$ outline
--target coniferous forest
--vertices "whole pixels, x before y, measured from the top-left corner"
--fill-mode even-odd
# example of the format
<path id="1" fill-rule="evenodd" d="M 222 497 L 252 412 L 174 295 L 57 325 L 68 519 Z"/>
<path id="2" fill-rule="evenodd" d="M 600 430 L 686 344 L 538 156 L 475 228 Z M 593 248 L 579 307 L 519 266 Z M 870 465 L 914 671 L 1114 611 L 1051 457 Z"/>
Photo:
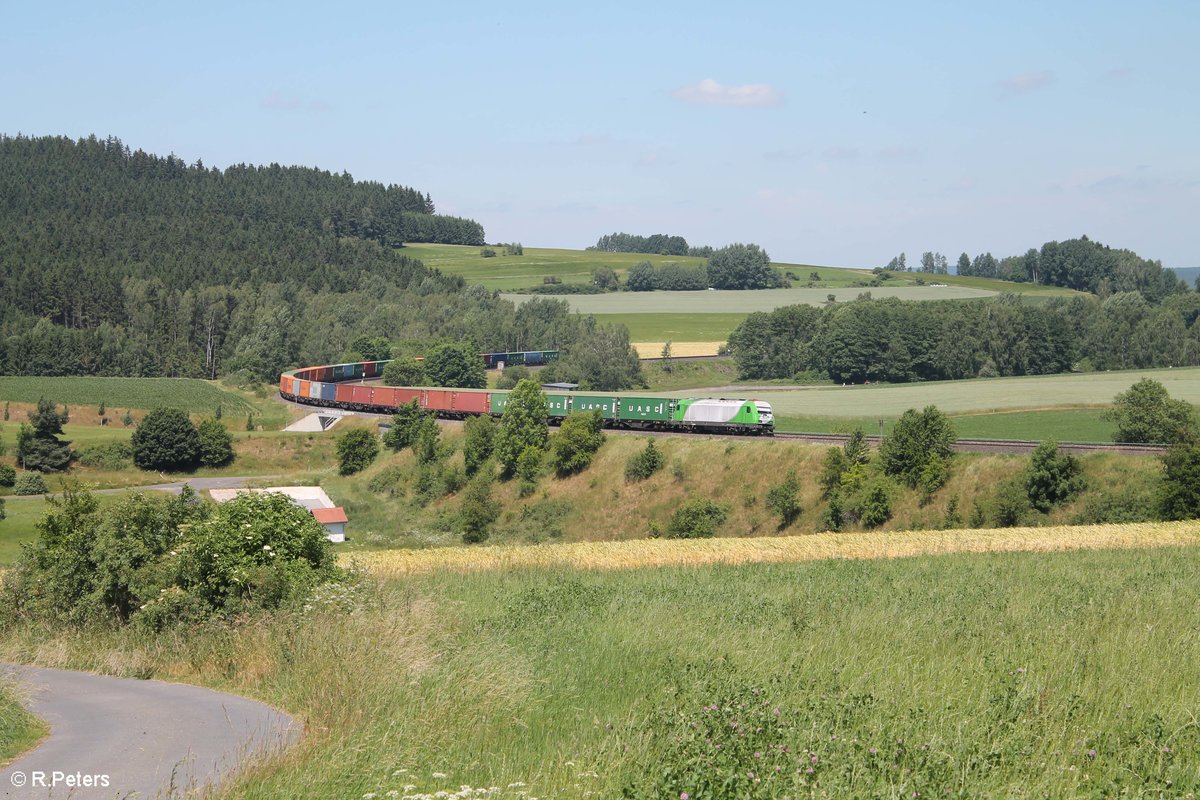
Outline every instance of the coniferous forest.
<path id="1" fill-rule="evenodd" d="M 239 165 L 220 170 L 131 149 L 118 139 L 0 136 L 0 373 L 22 375 L 216 376 L 242 370 L 268 381 L 296 364 L 328 363 L 349 353 L 355 337 L 383 335 L 396 342 L 469 341 L 482 350 L 567 348 L 583 332 L 584 320 L 573 317 L 562 301 L 540 300 L 520 310 L 483 289 L 467 289 L 460 278 L 441 274 L 402 254 L 404 241 L 482 244 L 484 228 L 472 220 L 436 215 L 431 195 L 407 187 L 368 182 L 311 168 Z"/>

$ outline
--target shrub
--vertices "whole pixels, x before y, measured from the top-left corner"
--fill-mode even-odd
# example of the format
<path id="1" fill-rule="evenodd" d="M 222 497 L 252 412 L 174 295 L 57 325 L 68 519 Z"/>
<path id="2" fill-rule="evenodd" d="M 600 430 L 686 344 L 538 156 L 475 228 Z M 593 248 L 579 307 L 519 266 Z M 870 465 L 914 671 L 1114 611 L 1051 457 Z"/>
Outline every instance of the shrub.
<path id="1" fill-rule="evenodd" d="M 438 445 L 439 443 L 441 430 L 434 417 L 430 415 L 425 417 L 417 429 L 416 438 L 412 446 L 415 458 L 418 464 L 430 464 L 438 460 L 440 456 Z"/>
<path id="2" fill-rule="evenodd" d="M 147 414 L 131 437 L 134 464 L 142 469 L 170 471 L 192 469 L 199 459 L 200 446 L 199 433 L 185 412 L 177 409 L 157 408 Z"/>
<path id="3" fill-rule="evenodd" d="M 550 439 L 550 465 L 558 477 L 563 478 L 581 472 L 590 464 L 592 459 L 605 440 L 603 429 L 603 420 L 598 409 L 588 412 L 571 413 L 563 421 L 559 431 Z"/>
<path id="4" fill-rule="evenodd" d="M 1163 384 L 1151 379 L 1141 379 L 1128 390 L 1115 396 L 1112 408 L 1103 414 L 1104 418 L 1115 423 L 1117 428 L 1113 441 L 1132 443 L 1164 443 L 1171 444 L 1192 441 L 1197 437 L 1197 427 L 1194 410 L 1186 401 L 1171 399 Z"/>
<path id="5" fill-rule="evenodd" d="M 12 466 L 5 464 L 0 464 L 0 486 L 7 487 L 13 487 L 16 479 L 16 471 Z"/>
<path id="6" fill-rule="evenodd" d="M 1194 519 L 1200 517 L 1200 445 L 1175 445 L 1163 456 L 1164 474 L 1159 499 L 1159 512 L 1162 518 L 1168 520 Z"/>
<path id="7" fill-rule="evenodd" d="M 1084 483 L 1080 461 L 1073 456 L 1060 451 L 1055 441 L 1051 439 L 1041 443 L 1032 454 L 1025 480 L 1026 495 L 1031 507 L 1046 514 L 1055 506 L 1069 499 L 1082 490 Z"/>
<path id="8" fill-rule="evenodd" d="M 884 478 L 880 477 L 866 482 L 860 492 L 856 505 L 856 515 L 863 526 L 869 529 L 879 527 L 890 519 L 892 514 L 892 501 L 891 484 Z"/>
<path id="9" fill-rule="evenodd" d="M 934 493 L 944 485 L 949 477 L 946 463 L 941 456 L 934 454 L 921 469 L 917 482 L 917 487 L 921 491 L 920 504 L 923 506 L 930 502 Z"/>
<path id="10" fill-rule="evenodd" d="M 114 442 L 106 444 L 89 446 L 81 449 L 78 453 L 78 460 L 80 464 L 97 469 L 112 470 L 120 470 L 132 463 L 133 452 L 131 444 L 127 442 Z"/>
<path id="11" fill-rule="evenodd" d="M 477 543 L 486 540 L 490 534 L 490 528 L 499 516 L 501 507 L 491 498 L 491 477 L 481 473 L 469 483 L 463 495 L 459 513 L 459 518 L 463 541 L 467 543 Z"/>
<path id="12" fill-rule="evenodd" d="M 382 374 L 382 380 L 385 385 L 392 386 L 421 386 L 427 384 L 427 376 L 422 363 L 410 358 L 398 358 L 390 361 L 385 365 Z"/>
<path id="13" fill-rule="evenodd" d="M 218 506 L 211 516 L 189 526 L 179 558 L 179 588 L 203 600 L 208 609 L 223 613 L 235 613 L 252 608 L 275 608 L 305 596 L 320 583 L 343 579 L 344 575 L 336 565 L 327 541 L 325 528 L 313 518 L 310 512 L 279 493 L 242 493 L 233 500 Z"/>
<path id="14" fill-rule="evenodd" d="M 769 510 L 780 518 L 779 529 L 783 529 L 791 525 L 803 510 L 798 497 L 799 483 L 795 471 L 790 471 L 783 482 L 771 487 L 768 491 L 766 497 L 766 504 Z"/>
<path id="15" fill-rule="evenodd" d="M 442 345 L 433 349 L 424 362 L 425 372 L 430 383 L 436 386 L 458 388 L 484 388 L 487 384 L 485 367 L 475 348 L 468 343 Z"/>
<path id="16" fill-rule="evenodd" d="M 542 460 L 544 451 L 539 447 L 531 445 L 523 450 L 517 461 L 515 469 L 515 475 L 519 481 L 519 494 L 522 498 L 532 494 L 541 471 Z"/>
<path id="17" fill-rule="evenodd" d="M 369 430 L 362 428 L 353 428 L 337 438 L 336 449 L 339 465 L 339 474 L 348 475 L 356 473 L 369 466 L 378 454 L 379 448 L 378 438 Z"/>
<path id="18" fill-rule="evenodd" d="M 523 365 L 512 365 L 504 367 L 496 385 L 497 389 L 506 390 L 513 389 L 520 381 L 532 378 L 532 372 Z"/>
<path id="19" fill-rule="evenodd" d="M 889 436 L 885 438 L 880 447 L 880 460 L 885 473 L 899 478 L 911 487 L 919 485 L 922 471 L 936 455 L 945 462 L 949 460 L 956 437 L 954 428 L 948 417 L 934 406 L 929 405 L 921 413 L 909 408 L 897 422 Z"/>
<path id="20" fill-rule="evenodd" d="M 665 458 L 660 450 L 656 446 L 653 440 L 649 440 L 644 449 L 631 457 L 625 467 L 625 479 L 630 482 L 646 480 L 665 466 Z"/>
<path id="21" fill-rule="evenodd" d="M 492 418 L 486 415 L 480 415 L 469 418 L 464 425 L 464 438 L 463 447 L 464 467 L 468 475 L 474 475 L 488 460 L 493 453 L 496 430 L 496 425 Z"/>
<path id="22" fill-rule="evenodd" d="M 675 510 L 667 527 L 666 537 L 678 539 L 693 538 L 712 538 L 727 519 L 728 511 L 726 507 L 704 498 L 687 500 Z"/>
<path id="23" fill-rule="evenodd" d="M 417 397 L 408 403 L 399 405 L 391 418 L 389 427 L 383 438 L 383 444 L 390 449 L 397 452 L 411 446 L 415 441 L 423 421 L 428 417 L 429 413 L 421 409 Z"/>
<path id="24" fill-rule="evenodd" d="M 372 477 L 368 484 L 368 489 L 372 492 L 378 494 L 384 494 L 394 497 L 401 497 L 405 493 L 401 484 L 405 472 L 401 467 L 394 465 L 382 470 Z"/>
<path id="25" fill-rule="evenodd" d="M 198 427 L 197 431 L 199 439 L 199 460 L 202 465 L 213 467 L 225 466 L 234 460 L 233 441 L 230 433 L 221 422 L 214 418 L 203 420 Z"/>
<path id="26" fill-rule="evenodd" d="M 517 461 L 528 448 L 544 450 L 548 442 L 548 409 L 545 396 L 539 384 L 531 380 L 524 380 L 509 394 L 495 439 L 494 451 L 502 469 L 504 478 L 512 477 L 517 472 Z"/>
<path id="27" fill-rule="evenodd" d="M 484 258 L 489 258 L 496 257 L 497 254 L 495 249 L 489 247 L 481 248 L 480 255 Z"/>
<path id="28" fill-rule="evenodd" d="M 44 494 L 49 491 L 44 478 L 40 473 L 34 472 L 22 472 L 16 478 L 14 484 L 14 494 L 19 495 L 33 495 Z"/>
<path id="29" fill-rule="evenodd" d="M 0 498 L 0 521 L 6 519 L 5 501 L 4 498 Z"/>

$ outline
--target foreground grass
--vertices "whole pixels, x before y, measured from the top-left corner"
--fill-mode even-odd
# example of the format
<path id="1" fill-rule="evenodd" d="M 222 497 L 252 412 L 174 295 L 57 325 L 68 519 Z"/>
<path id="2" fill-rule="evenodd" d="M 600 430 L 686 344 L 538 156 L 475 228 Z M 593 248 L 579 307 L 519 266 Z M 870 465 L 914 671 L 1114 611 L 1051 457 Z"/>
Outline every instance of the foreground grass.
<path id="1" fill-rule="evenodd" d="M 672 565 L 613 570 L 509 564 L 488 571 L 433 568 L 365 584 L 360 597 L 324 597 L 301 615 L 143 637 L 131 632 L 8 630 L 0 641 L 4 657 L 211 685 L 259 697 L 303 717 L 306 739 L 280 761 L 254 769 L 219 794 L 229 798 L 424 796 L 494 786 L 492 796 L 558 798 L 631 797 L 768 797 L 747 773 L 771 778 L 773 764 L 792 782 L 791 797 L 1185 797 L 1200 788 L 1200 698 L 1200 608 L 1189 590 L 1200 563 L 1200 546 L 1125 550 L 1042 553 L 976 553 L 865 560 L 835 558 L 801 563 Z M 701 794 L 690 782 L 705 774 L 729 778 L 728 788 Z M 692 543 L 659 543 L 691 552 Z"/>
<path id="2" fill-rule="evenodd" d="M 49 729 L 45 722 L 33 715 L 25 709 L 16 691 L 10 685 L 0 684 L 0 765 L 6 764 L 14 758 L 31 748 L 48 733 Z"/>

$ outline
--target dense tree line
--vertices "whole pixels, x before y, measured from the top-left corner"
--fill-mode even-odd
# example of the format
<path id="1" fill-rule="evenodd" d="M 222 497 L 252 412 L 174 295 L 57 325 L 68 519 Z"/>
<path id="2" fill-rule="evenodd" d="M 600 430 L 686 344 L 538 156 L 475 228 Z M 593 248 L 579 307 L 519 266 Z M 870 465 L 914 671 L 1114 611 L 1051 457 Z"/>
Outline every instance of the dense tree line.
<path id="1" fill-rule="evenodd" d="M 656 234 L 644 236 L 619 232 L 599 237 L 596 245 L 586 248 L 590 250 L 618 253 L 638 253 L 682 256 L 689 255 L 689 245 L 684 237 L 664 234 Z"/>
<path id="2" fill-rule="evenodd" d="M 1137 292 L 1156 305 L 1169 296 L 1189 291 L 1188 285 L 1158 261 L 1145 259 L 1128 249 L 1115 249 L 1091 240 L 1086 235 L 1076 239 L 1046 242 L 1040 249 L 1031 248 L 1023 254 L 998 259 L 989 252 L 981 253 L 973 258 L 964 251 L 956 261 L 956 274 L 961 275 L 1066 287 L 1106 297 L 1118 293 Z M 924 252 L 918 271 L 946 275 L 949 262 L 941 253 Z M 886 269 L 896 271 L 908 271 L 905 254 L 901 253 L 887 264 Z"/>
<path id="3" fill-rule="evenodd" d="M 568 353 L 581 338 L 595 335 L 598 327 L 570 311 L 565 302 L 537 299 L 518 308 L 494 293 L 427 268 L 390 247 L 404 237 L 452 241 L 454 227 L 476 223 L 434 215 L 430 197 L 408 188 L 368 183 L 305 168 L 237 166 L 221 171 L 130 150 L 118 140 L 0 137 L 0 373 L 31 375 L 215 376 L 240 371 L 271 381 L 285 368 L 340 360 L 389 356 L 393 344 L 406 355 L 423 354 L 441 341 L 463 342 L 477 352 L 556 348 Z M 429 228 L 427 238 L 395 234 L 415 219 Z M 594 363 L 594 344 L 580 347 Z"/>
<path id="4" fill-rule="evenodd" d="M 811 369 L 839 382 L 886 381 L 897 382 L 1065 372 L 1071 369 L 1129 369 L 1200 365 L 1200 294 L 1174 294 L 1157 307 L 1136 291 L 1108 296 L 1055 299 L 1044 305 L 1026 305 L 1014 294 L 980 301 L 941 301 L 861 300 L 824 307 L 788 306 L 769 313 L 752 313 L 730 336 L 729 347 L 743 377 L 780 378 Z"/>

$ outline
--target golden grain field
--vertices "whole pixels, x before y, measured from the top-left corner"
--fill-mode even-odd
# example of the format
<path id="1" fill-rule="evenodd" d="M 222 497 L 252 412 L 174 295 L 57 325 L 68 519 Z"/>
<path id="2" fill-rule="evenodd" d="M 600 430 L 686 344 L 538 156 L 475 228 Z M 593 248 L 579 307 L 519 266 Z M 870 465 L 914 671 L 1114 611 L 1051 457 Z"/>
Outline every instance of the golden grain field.
<path id="1" fill-rule="evenodd" d="M 672 355 L 676 357 L 693 356 L 714 356 L 718 354 L 718 350 L 725 343 L 721 341 L 698 341 L 696 342 L 672 342 L 671 349 Z M 656 342 L 634 342 L 633 346 L 641 358 L 657 358 L 661 356 L 664 342 L 658 341 Z"/>
<path id="2" fill-rule="evenodd" d="M 493 546 L 384 551 L 343 556 L 345 562 L 358 564 L 372 573 L 387 577 L 447 570 L 463 572 L 528 567 L 569 567 L 583 569 L 610 570 L 660 566 L 687 566 L 802 561 L 825 559 L 869 559 L 966 552 L 1043 552 L 1094 549 L 1119 549 L 1200 544 L 1200 521 L 1145 523 L 1005 529 L 864 533 L 831 533 L 779 537 L 563 543 L 519 546 Z"/>

